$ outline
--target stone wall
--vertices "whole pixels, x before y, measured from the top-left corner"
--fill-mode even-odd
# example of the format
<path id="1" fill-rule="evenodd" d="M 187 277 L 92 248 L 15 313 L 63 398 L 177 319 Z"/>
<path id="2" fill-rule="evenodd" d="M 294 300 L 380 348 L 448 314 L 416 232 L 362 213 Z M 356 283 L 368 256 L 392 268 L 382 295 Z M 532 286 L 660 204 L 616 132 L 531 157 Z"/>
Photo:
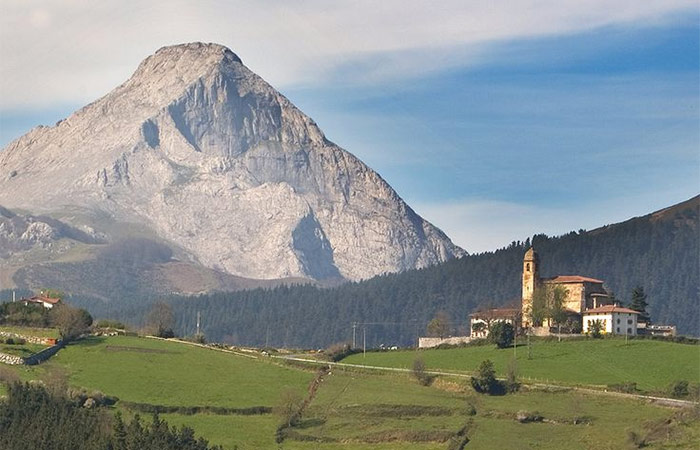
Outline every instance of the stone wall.
<path id="1" fill-rule="evenodd" d="M 8 354 L 4 353 L 0 353 L 0 363 L 2 363 L 10 365 L 19 365 L 24 364 L 24 359 L 18 356 Z"/>
<path id="2" fill-rule="evenodd" d="M 0 352 L 0 363 L 15 365 L 25 364 L 28 365 L 36 365 L 46 360 L 55 354 L 63 347 L 63 343 L 59 341 L 59 343 L 51 346 L 41 351 L 24 358 Z M 7 338 L 19 338 L 24 340 L 29 343 L 42 345 L 46 345 L 49 343 L 49 339 L 40 337 L 23 335 L 15 333 L 0 331 L 0 337 Z"/>
<path id="3" fill-rule="evenodd" d="M 35 344 L 46 345 L 48 344 L 48 338 L 32 336 L 24 335 L 19 334 L 10 332 L 0 331 L 0 337 L 8 338 L 7 337 L 24 339 L 26 342 Z"/>
<path id="4" fill-rule="evenodd" d="M 457 336 L 455 337 L 440 338 L 438 337 L 419 337 L 419 348 L 431 348 L 443 344 L 457 345 L 462 343 L 466 343 L 470 342 L 471 338 L 467 336 Z"/>

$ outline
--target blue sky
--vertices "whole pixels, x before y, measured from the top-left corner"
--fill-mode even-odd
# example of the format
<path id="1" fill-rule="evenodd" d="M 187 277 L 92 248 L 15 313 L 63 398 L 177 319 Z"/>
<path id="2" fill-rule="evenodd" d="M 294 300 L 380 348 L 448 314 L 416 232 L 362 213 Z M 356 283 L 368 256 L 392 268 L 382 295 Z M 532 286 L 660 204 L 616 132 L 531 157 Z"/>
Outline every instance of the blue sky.
<path id="1" fill-rule="evenodd" d="M 223 2 L 205 2 L 182 23 L 160 24 L 140 39 L 120 46 L 119 33 L 161 11 L 143 10 L 139 13 L 83 8 L 76 23 L 64 23 L 58 10 L 2 6 L 46 34 L 16 50 L 10 40 L 25 36 L 21 30 L 0 30 L 0 54 L 8 64 L 0 69 L 0 145 L 4 145 L 37 124 L 51 124 L 125 80 L 143 57 L 163 45 L 194 40 L 217 41 L 234 49 L 248 66 L 275 86 L 318 123 L 329 138 L 356 155 L 381 174 L 416 211 L 443 229 L 455 242 L 471 252 L 491 250 L 536 233 L 560 234 L 580 228 L 590 229 L 653 211 L 697 195 L 700 190 L 700 8 L 692 2 L 660 2 L 649 10 L 622 0 L 614 12 L 603 12 L 597 2 L 551 2 L 549 9 L 534 12 L 530 2 L 506 2 L 489 10 L 469 10 L 459 2 L 445 2 L 444 11 L 426 11 L 417 3 L 396 3 L 411 6 L 398 14 L 388 5 L 376 12 L 340 4 L 301 2 L 299 8 L 273 2 L 265 9 L 242 1 L 230 13 L 232 23 L 240 10 L 268 24 L 266 31 L 252 25 L 233 34 L 211 14 L 226 17 Z M 73 31 L 103 20 L 106 24 L 80 54 L 69 43 L 84 42 Z M 187 6 L 173 2 L 172 14 Z"/>

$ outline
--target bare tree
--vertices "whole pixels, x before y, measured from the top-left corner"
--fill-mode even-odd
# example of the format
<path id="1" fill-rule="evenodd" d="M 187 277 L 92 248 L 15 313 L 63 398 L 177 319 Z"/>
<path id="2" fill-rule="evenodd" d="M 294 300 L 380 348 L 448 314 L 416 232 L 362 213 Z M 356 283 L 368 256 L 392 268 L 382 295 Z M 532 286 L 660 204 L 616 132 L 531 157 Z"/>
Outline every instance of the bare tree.
<path id="1" fill-rule="evenodd" d="M 50 310 L 50 321 L 58 330 L 61 338 L 65 343 L 78 337 L 88 331 L 92 323 L 92 318 L 86 310 L 75 308 L 66 304 L 59 304 Z"/>
<path id="2" fill-rule="evenodd" d="M 299 391 L 288 389 L 282 392 L 277 405 L 273 408 L 273 412 L 280 420 L 280 425 L 287 427 L 294 426 L 300 419 L 300 413 L 304 400 Z"/>
<path id="3" fill-rule="evenodd" d="M 443 311 L 439 311 L 432 320 L 428 323 L 427 327 L 427 331 L 429 335 L 438 337 L 443 338 L 449 334 L 450 326 L 450 319 L 448 315 Z"/>
<path id="4" fill-rule="evenodd" d="M 160 337 L 174 337 L 174 330 L 175 318 L 171 305 L 161 301 L 153 304 L 153 305 L 147 317 L 146 324 L 148 332 Z"/>

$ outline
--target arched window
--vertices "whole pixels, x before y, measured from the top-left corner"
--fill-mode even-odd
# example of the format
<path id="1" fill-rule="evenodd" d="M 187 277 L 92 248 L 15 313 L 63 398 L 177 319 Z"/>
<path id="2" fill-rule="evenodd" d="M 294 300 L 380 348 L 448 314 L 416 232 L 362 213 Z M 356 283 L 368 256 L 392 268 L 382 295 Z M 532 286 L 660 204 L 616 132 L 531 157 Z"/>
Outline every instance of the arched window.
<path id="1" fill-rule="evenodd" d="M 530 272 L 530 263 L 526 263 L 526 271 L 529 272 Z"/>

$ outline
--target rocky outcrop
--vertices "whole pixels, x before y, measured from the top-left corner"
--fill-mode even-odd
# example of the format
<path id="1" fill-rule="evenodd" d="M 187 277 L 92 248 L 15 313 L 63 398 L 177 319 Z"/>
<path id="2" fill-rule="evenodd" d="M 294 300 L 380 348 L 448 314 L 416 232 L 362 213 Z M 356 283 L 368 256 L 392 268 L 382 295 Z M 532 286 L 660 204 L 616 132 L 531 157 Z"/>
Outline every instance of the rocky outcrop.
<path id="1" fill-rule="evenodd" d="M 316 124 L 262 79 L 250 71 L 232 51 L 219 45 L 196 43 L 163 48 L 145 60 L 130 79 L 115 90 L 52 127 L 38 127 L 12 143 L 0 154 L 0 205 L 48 213 L 67 210 L 81 210 L 112 221 L 143 224 L 205 266 L 248 278 L 267 279 L 290 277 L 359 279 L 434 264 L 465 254 L 438 229 L 417 215 L 376 172 L 326 138 Z M 38 243 L 51 239 L 51 230 L 38 224 L 19 238 Z"/>

